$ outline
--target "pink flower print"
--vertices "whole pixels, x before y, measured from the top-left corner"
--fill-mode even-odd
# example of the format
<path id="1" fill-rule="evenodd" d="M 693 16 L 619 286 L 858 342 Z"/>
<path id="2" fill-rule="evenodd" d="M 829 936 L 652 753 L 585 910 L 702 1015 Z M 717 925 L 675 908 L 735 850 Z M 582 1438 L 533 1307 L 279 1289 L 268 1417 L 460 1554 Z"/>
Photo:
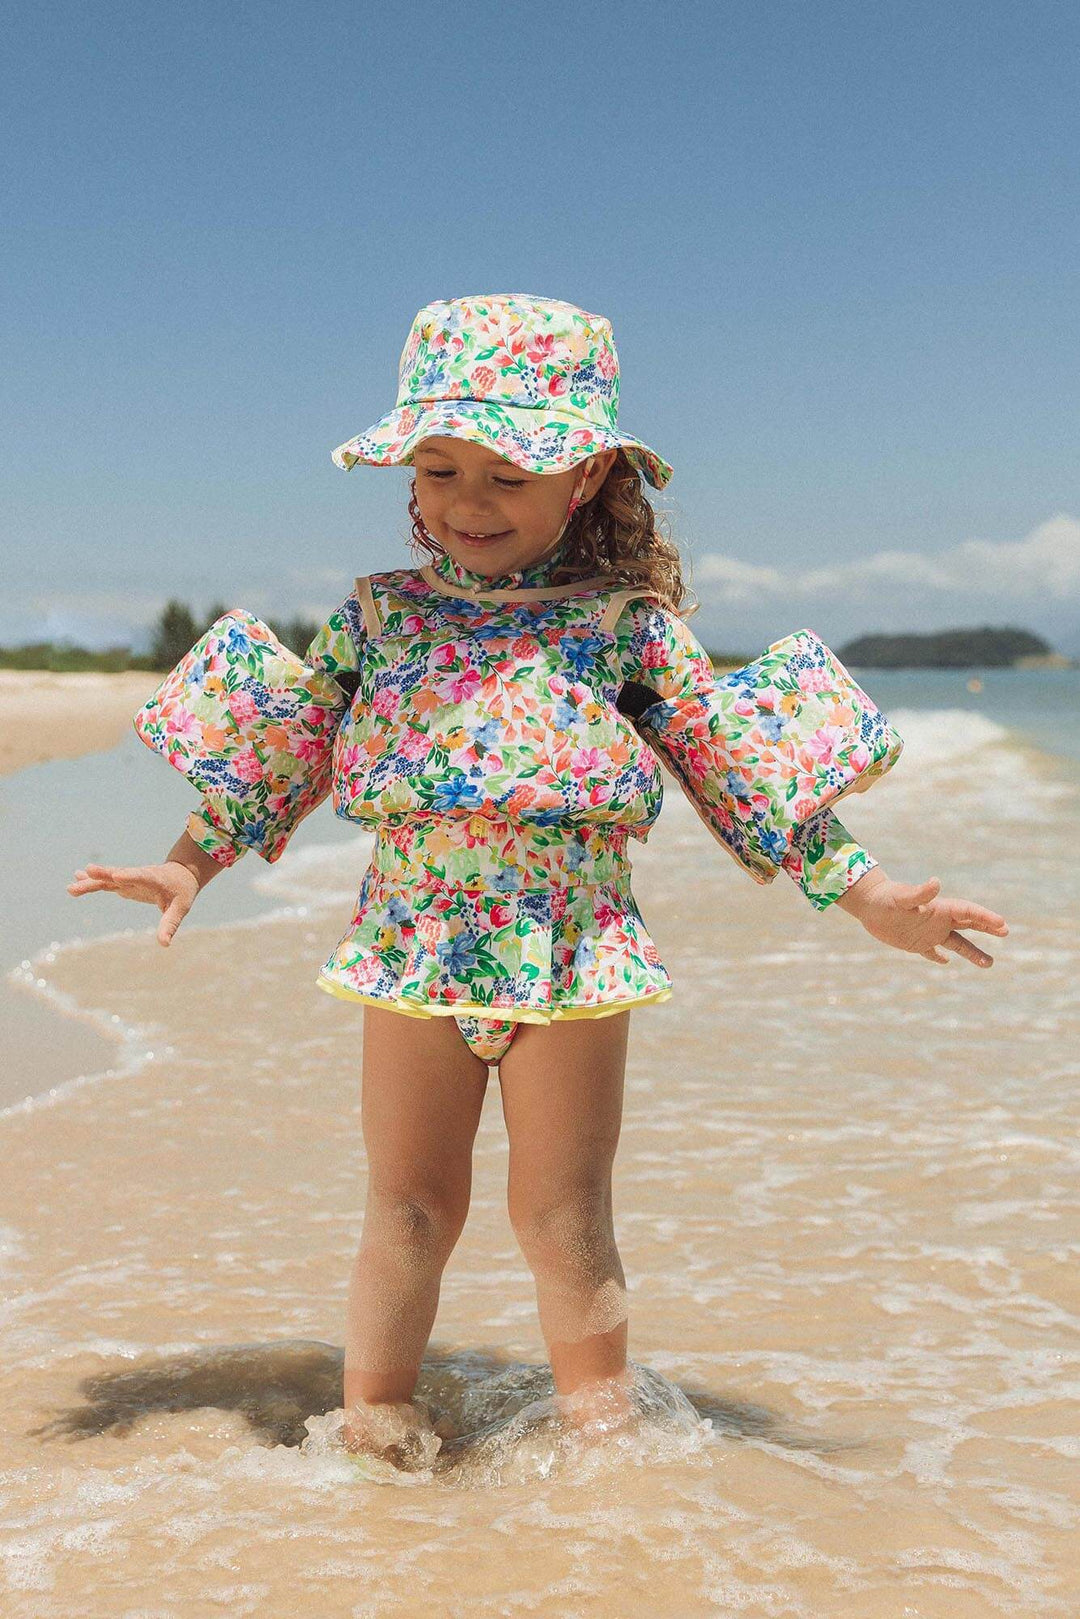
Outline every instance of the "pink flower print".
<path id="1" fill-rule="evenodd" d="M 581 447 L 593 443 L 595 437 L 594 432 L 590 429 L 577 429 L 568 436 L 567 444 L 577 447 Z"/>
<path id="2" fill-rule="evenodd" d="M 249 747 L 237 755 L 231 762 L 231 767 L 236 775 L 243 781 L 249 783 L 254 783 L 260 780 L 263 774 L 263 768 L 253 748 Z"/>
<path id="3" fill-rule="evenodd" d="M 497 379 L 494 371 L 488 365 L 480 365 L 472 372 L 472 382 L 474 391 L 477 397 L 484 397 L 495 385 Z"/>
<path id="4" fill-rule="evenodd" d="M 296 758 L 305 762 L 318 763 L 324 755 L 326 750 L 326 738 L 319 736 L 307 738 L 300 738 L 294 745 L 292 751 Z"/>
<path id="5" fill-rule="evenodd" d="M 797 678 L 797 683 L 801 691 L 805 693 L 827 691 L 831 683 L 828 672 L 822 667 L 799 671 Z"/>
<path id="6" fill-rule="evenodd" d="M 382 969 L 381 964 L 377 956 L 372 955 L 357 962 L 346 969 L 345 976 L 350 986 L 359 991 L 368 987 L 379 975 Z"/>
<path id="7" fill-rule="evenodd" d="M 534 364 L 546 359 L 552 362 L 556 357 L 556 340 L 553 333 L 536 334 L 527 350 L 528 357 Z"/>
<path id="8" fill-rule="evenodd" d="M 860 741 L 851 751 L 849 755 L 849 762 L 853 770 L 857 773 L 862 773 L 870 763 L 870 752 L 866 745 Z"/>
<path id="9" fill-rule="evenodd" d="M 417 762 L 423 760 L 429 751 L 430 743 L 428 737 L 421 732 L 410 728 L 399 744 L 399 755 L 410 762 Z"/>
<path id="10" fill-rule="evenodd" d="M 433 650 L 432 661 L 436 666 L 449 666 L 465 655 L 464 650 L 457 642 L 447 641 Z"/>
<path id="11" fill-rule="evenodd" d="M 825 725 L 814 733 L 805 745 L 806 753 L 819 761 L 821 765 L 827 766 L 833 763 L 841 746 L 846 738 L 846 731 L 841 727 Z"/>
<path id="12" fill-rule="evenodd" d="M 336 751 L 336 764 L 339 772 L 353 779 L 357 777 L 361 756 L 361 748 L 355 744 L 342 747 Z"/>
<path id="13" fill-rule="evenodd" d="M 492 905 L 488 916 L 493 926 L 497 928 L 505 927 L 513 921 L 514 912 L 512 907 L 503 903 L 499 903 Z"/>
<path id="14" fill-rule="evenodd" d="M 643 667 L 659 667 L 664 665 L 666 661 L 666 651 L 659 638 L 651 640 L 642 651 L 641 662 Z"/>
<path id="15" fill-rule="evenodd" d="M 402 635 L 415 635 L 420 633 L 424 625 L 424 620 L 422 616 L 418 614 L 409 614 L 402 621 Z"/>
<path id="16" fill-rule="evenodd" d="M 199 720 L 191 713 L 181 708 L 177 708 L 165 713 L 164 731 L 166 736 L 170 737 L 202 739 L 202 726 Z"/>
<path id="17" fill-rule="evenodd" d="M 754 701 L 748 698 L 738 698 L 734 704 L 734 712 L 741 717 L 747 718 L 753 716 L 756 712 L 756 705 Z"/>
<path id="18" fill-rule="evenodd" d="M 609 379 L 615 375 L 616 365 L 614 356 L 609 348 L 602 346 L 595 360 L 596 369 L 603 378 Z"/>
<path id="19" fill-rule="evenodd" d="M 599 783 L 590 788 L 586 796 L 588 804 L 592 807 L 599 807 L 609 802 L 613 793 L 613 786 L 608 783 Z"/>
<path id="20" fill-rule="evenodd" d="M 691 775 L 699 780 L 704 780 L 710 772 L 711 764 L 709 753 L 704 748 L 696 747 L 689 750 L 687 756 L 687 761 Z"/>
<path id="21" fill-rule="evenodd" d="M 456 672 L 436 684 L 436 690 L 441 696 L 449 698 L 452 702 L 459 703 L 466 701 L 475 695 L 482 683 L 480 672 L 473 668 L 467 668 L 459 672 Z"/>
<path id="22" fill-rule="evenodd" d="M 600 774 L 605 768 L 606 762 L 604 756 L 598 748 L 578 748 L 573 754 L 571 760 L 571 770 L 573 775 L 580 779 L 588 775 Z"/>
<path id="23" fill-rule="evenodd" d="M 375 713 L 384 718 L 390 718 L 394 713 L 399 702 L 398 694 L 388 687 L 384 687 L 377 692 L 372 701 L 371 706 Z"/>
<path id="24" fill-rule="evenodd" d="M 258 710 L 254 700 L 249 693 L 239 691 L 228 694 L 228 709 L 238 725 L 242 727 L 254 722 L 258 716 Z"/>
<path id="25" fill-rule="evenodd" d="M 556 373 L 549 378 L 546 385 L 546 391 L 550 397 L 558 397 L 567 393 L 568 389 L 566 379 L 560 374 Z"/>
<path id="26" fill-rule="evenodd" d="M 407 407 L 402 412 L 398 424 L 399 431 L 402 436 L 407 436 L 411 432 L 417 421 L 417 416 L 411 408 Z"/>

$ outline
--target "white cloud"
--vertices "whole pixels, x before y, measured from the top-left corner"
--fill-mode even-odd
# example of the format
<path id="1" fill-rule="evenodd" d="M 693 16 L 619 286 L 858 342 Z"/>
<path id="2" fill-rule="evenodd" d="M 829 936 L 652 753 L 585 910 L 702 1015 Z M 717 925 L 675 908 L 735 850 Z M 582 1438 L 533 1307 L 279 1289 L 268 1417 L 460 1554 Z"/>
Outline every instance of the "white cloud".
<path id="1" fill-rule="evenodd" d="M 935 555 L 887 549 L 825 567 L 781 570 L 771 566 L 760 566 L 715 552 L 705 554 L 694 567 L 694 582 L 716 587 L 708 593 L 726 602 L 741 603 L 765 596 L 794 597 L 871 595 L 885 584 L 961 595 L 968 600 L 974 594 L 1020 600 L 1080 601 L 1080 521 L 1062 512 L 1036 527 L 1021 540 L 1010 541 L 965 540 Z"/>

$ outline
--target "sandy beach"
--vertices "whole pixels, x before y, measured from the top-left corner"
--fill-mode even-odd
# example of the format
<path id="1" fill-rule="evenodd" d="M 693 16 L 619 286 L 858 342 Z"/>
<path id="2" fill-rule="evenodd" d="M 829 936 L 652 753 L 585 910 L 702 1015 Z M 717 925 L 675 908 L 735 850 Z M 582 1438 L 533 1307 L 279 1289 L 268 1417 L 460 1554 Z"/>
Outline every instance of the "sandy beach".
<path id="1" fill-rule="evenodd" d="M 635 1432 L 582 1451 L 556 1429 L 532 1281 L 506 1219 L 507 1143 L 494 1079 L 477 1136 L 470 1221 L 448 1266 L 419 1390 L 450 1418 L 456 1437 L 435 1469 L 390 1488 L 359 1479 L 335 1444 L 346 1277 L 360 1234 L 366 1171 L 358 1118 L 362 1016 L 314 988 L 316 971 L 344 928 L 368 841 L 320 845 L 318 826 L 274 868 L 275 914 L 205 926 L 194 913 L 169 952 L 155 947 L 150 913 L 132 906 L 117 934 L 68 942 L 33 955 L 33 973 L 71 1008 L 115 1019 L 118 1056 L 107 1072 L 0 1115 L 0 1317 L 4 1329 L 0 1608 L 13 1619 L 127 1615 L 463 1616 L 722 1619 L 1071 1619 L 1077 1610 L 1075 1432 L 1078 1046 L 1074 761 L 1052 759 L 981 715 L 950 708 L 893 715 L 907 742 L 904 766 L 844 817 L 897 877 L 929 875 L 1004 912 L 1011 928 L 994 968 L 938 967 L 881 947 L 843 913 L 815 914 L 789 881 L 758 889 L 716 847 L 676 790 L 647 846 L 635 851 L 635 894 L 676 985 L 672 1001 L 633 1015 L 614 1216 L 627 1279 L 639 1416 Z M 215 885 L 223 896 L 267 869 L 249 861 Z M 151 825 L 145 843 L 162 847 L 175 828 Z M 86 838 L 111 824 L 89 804 Z"/>
<path id="2" fill-rule="evenodd" d="M 9 774 L 26 766 L 61 758 L 71 758 L 113 747 L 131 726 L 133 716 L 162 678 L 151 671 L 57 673 L 50 671 L 0 669 L 0 775 Z"/>

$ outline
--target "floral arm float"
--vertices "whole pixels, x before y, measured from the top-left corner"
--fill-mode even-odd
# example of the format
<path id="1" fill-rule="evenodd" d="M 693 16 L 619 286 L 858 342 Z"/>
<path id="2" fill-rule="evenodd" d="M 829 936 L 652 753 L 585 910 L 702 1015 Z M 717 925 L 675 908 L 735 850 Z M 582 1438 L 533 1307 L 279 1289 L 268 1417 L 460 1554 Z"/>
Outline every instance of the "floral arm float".
<path id="1" fill-rule="evenodd" d="M 642 735 L 673 775 L 714 837 L 759 884 L 769 883 L 782 868 L 796 881 L 814 908 L 824 911 L 878 863 L 834 816 L 830 807 L 843 795 L 866 789 L 894 764 L 904 746 L 900 736 L 815 633 L 805 628 L 777 642 L 745 667 L 717 678 L 709 658 L 683 620 L 653 602 L 629 596 L 615 628 L 622 670 L 627 682 L 622 699 Z"/>
<path id="2" fill-rule="evenodd" d="M 364 626 L 355 597 L 351 595 L 318 631 L 303 659 L 284 646 L 264 622 L 240 608 L 221 616 L 178 663 L 134 717 L 133 725 L 141 740 L 160 753 L 202 793 L 202 804 L 189 815 L 186 829 L 194 842 L 223 866 L 231 866 L 251 847 L 268 863 L 279 859 L 298 824 L 331 793 L 334 737 L 350 706 Z"/>

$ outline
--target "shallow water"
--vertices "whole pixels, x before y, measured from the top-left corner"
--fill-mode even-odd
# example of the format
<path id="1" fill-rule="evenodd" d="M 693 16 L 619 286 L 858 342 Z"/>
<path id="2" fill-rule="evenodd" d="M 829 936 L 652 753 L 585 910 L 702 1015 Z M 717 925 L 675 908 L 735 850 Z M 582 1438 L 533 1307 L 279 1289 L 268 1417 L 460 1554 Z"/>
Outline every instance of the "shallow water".
<path id="1" fill-rule="evenodd" d="M 228 1614 L 703 1616 L 796 1619 L 1074 1615 L 1077 1611 L 1077 1081 L 1080 1062 L 1075 832 L 1080 766 L 1032 747 L 964 704 L 910 711 L 874 687 L 909 744 L 900 767 L 842 817 L 897 878 L 928 876 L 1005 914 L 1010 937 L 985 940 L 995 967 L 939 966 L 882 947 L 839 910 L 817 915 L 785 878 L 763 891 L 735 868 L 675 789 L 649 845 L 635 850 L 635 893 L 677 987 L 672 1001 L 633 1013 L 623 1130 L 615 1174 L 615 1223 L 627 1279 L 638 1414 L 629 1429 L 584 1440 L 561 1427 L 537 1323 L 533 1287 L 505 1215 L 507 1148 L 494 1078 L 476 1140 L 473 1209 L 448 1267 L 419 1393 L 448 1418 L 452 1432 L 429 1470 L 386 1485 L 362 1477 L 336 1441 L 346 1281 L 360 1234 L 365 1168 L 359 1125 L 360 1013 L 316 991 L 313 976 L 345 925 L 358 868 L 355 838 L 290 849 L 240 925 L 183 929 L 169 952 L 155 946 L 152 924 L 30 957 L 52 991 L 120 1020 L 131 1064 L 0 1116 L 4 1439 L 0 1440 L 0 1609 L 7 1619 L 85 1613 L 159 1619 Z M 244 872 L 224 875 L 205 898 L 219 904 Z"/>

